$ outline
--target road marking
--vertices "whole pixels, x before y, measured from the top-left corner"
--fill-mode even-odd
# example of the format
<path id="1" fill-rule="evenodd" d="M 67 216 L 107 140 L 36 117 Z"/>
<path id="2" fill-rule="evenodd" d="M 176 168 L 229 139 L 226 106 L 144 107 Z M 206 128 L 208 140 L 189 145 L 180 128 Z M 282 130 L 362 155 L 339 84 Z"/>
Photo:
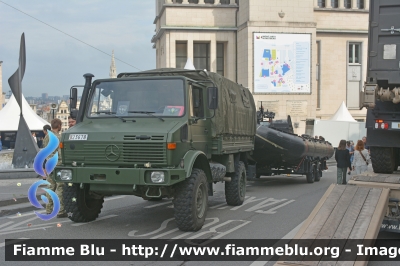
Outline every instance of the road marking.
<path id="1" fill-rule="evenodd" d="M 4 232 L 0 232 L 0 236 L 1 235 L 16 233 L 20 233 L 22 232 L 35 230 L 44 229 L 51 228 L 51 226 L 46 226 L 48 227 L 43 227 L 31 228 L 22 230 L 10 231 Z"/>
<path id="2" fill-rule="evenodd" d="M 130 236 L 140 237 L 152 235 L 157 233 L 160 232 L 165 229 L 170 221 L 174 220 L 174 218 L 169 218 L 171 219 L 164 220 L 158 229 L 155 230 L 146 234 L 141 235 L 137 235 L 135 236 L 135 232 L 136 234 L 137 230 L 133 230 L 128 233 L 128 236 Z"/>
<path id="3" fill-rule="evenodd" d="M 105 216 L 97 219 L 93 221 L 85 223 L 77 223 L 71 225 L 73 226 L 80 226 L 85 225 L 96 222 L 107 219 L 117 216 L 119 215 L 115 215 L 113 214 L 111 215 Z"/>
<path id="4" fill-rule="evenodd" d="M 13 223 L 15 223 L 11 221 L 9 222 L 8 222 L 2 225 L 0 225 L 0 228 L 4 227 Z"/>
<path id="5" fill-rule="evenodd" d="M 287 202 L 277 206 L 273 208 L 266 211 L 259 210 L 255 211 L 258 213 L 269 214 L 275 214 L 277 209 L 287 205 L 295 201 L 296 200 L 291 200 Z"/>
<path id="6" fill-rule="evenodd" d="M 282 246 L 295 236 L 303 224 L 305 222 L 303 221 L 284 236 L 273 246 L 275 247 Z M 248 266 L 263 266 L 268 263 L 272 256 L 260 256 L 258 259 Z"/>
<path id="7" fill-rule="evenodd" d="M 243 202 L 243 204 L 242 205 L 231 208 L 230 210 L 236 210 L 249 203 L 259 201 L 265 199 L 265 196 L 264 198 L 256 199 L 256 197 L 251 197 L 247 199 Z"/>
<path id="8" fill-rule="evenodd" d="M 214 224 L 219 222 L 219 218 L 206 218 L 206 220 L 214 219 L 212 220 L 215 220 L 203 226 L 201 230 L 203 230 L 205 228 L 209 227 Z M 184 233 L 173 238 L 171 239 L 179 239 L 187 236 L 188 235 L 195 233 L 193 232 L 186 232 L 188 233 Z"/>
<path id="9" fill-rule="evenodd" d="M 188 238 L 189 239 L 194 239 L 202 236 L 208 233 L 218 234 L 210 239 L 218 239 L 250 223 L 251 223 L 251 221 L 239 220 L 229 220 L 225 222 L 217 225 L 213 227 L 206 231 L 202 232 Z M 217 232 L 216 229 L 223 226 L 228 224 L 232 222 L 241 222 L 243 223 L 239 225 L 235 227 L 234 227 L 229 230 L 225 232 Z"/>
<path id="10" fill-rule="evenodd" d="M 217 205 L 215 205 L 211 207 L 208 208 L 213 209 L 220 207 L 221 206 L 227 205 L 227 203 L 225 202 Z"/>
<path id="11" fill-rule="evenodd" d="M 104 201 L 107 201 L 119 199 L 126 197 L 127 196 L 115 196 L 117 197 L 112 197 L 104 199 Z"/>
<path id="12" fill-rule="evenodd" d="M 10 229 L 14 228 L 20 225 L 25 224 L 30 221 L 37 219 L 39 217 L 34 217 L 23 221 L 10 226 L 6 228 L 0 230 L 1 232 L 6 231 Z"/>
<path id="13" fill-rule="evenodd" d="M 171 201 L 166 201 L 168 202 L 162 202 L 164 203 L 155 204 L 150 206 L 146 206 L 143 208 L 152 208 L 164 205 L 171 204 Z"/>
<path id="14" fill-rule="evenodd" d="M 6 245 L 5 242 L 1 242 L 3 243 L 0 243 L 0 248 L 5 246 Z M 9 244 L 12 244 L 17 243 L 22 241 L 11 241 L 13 242 Z M 21 240 L 29 239 L 30 238 L 17 238 Z"/>
<path id="15" fill-rule="evenodd" d="M 34 215 L 36 214 L 33 212 L 31 213 L 26 213 L 22 214 L 19 216 L 13 216 L 15 215 L 11 216 L 7 216 L 7 218 L 11 219 L 15 219 L 27 216 Z M 37 212 L 42 214 L 45 213 L 45 210 L 41 210 L 43 211 L 37 211 Z"/>
<path id="16" fill-rule="evenodd" d="M 265 207 L 279 203 L 287 200 L 288 199 L 284 199 L 278 200 L 273 198 L 269 198 L 265 200 L 246 210 L 247 212 L 256 211 Z"/>

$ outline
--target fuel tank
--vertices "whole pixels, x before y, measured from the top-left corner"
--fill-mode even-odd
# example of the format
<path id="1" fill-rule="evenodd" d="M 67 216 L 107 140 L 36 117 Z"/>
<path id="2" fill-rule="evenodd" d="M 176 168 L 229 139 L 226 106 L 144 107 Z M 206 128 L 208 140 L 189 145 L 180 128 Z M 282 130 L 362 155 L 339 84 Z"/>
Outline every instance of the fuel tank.
<path id="1" fill-rule="evenodd" d="M 328 158 L 332 157 L 334 150 L 332 146 L 329 142 L 318 140 L 311 138 L 303 137 L 266 126 L 259 125 L 256 132 L 256 137 L 254 151 L 252 157 L 260 167 L 265 166 L 278 167 L 284 165 L 290 166 L 291 165 L 297 165 L 302 159 L 305 156 L 322 159 L 323 158 Z"/>

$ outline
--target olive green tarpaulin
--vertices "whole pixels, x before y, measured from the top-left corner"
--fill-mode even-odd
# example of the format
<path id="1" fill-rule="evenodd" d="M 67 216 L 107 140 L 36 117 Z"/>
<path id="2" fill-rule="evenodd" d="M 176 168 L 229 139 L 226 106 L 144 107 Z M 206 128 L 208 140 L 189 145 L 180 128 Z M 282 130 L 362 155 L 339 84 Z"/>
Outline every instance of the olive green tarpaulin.
<path id="1" fill-rule="evenodd" d="M 158 69 L 134 73 L 120 73 L 117 78 L 132 77 L 157 76 L 183 76 L 196 81 L 213 81 L 218 88 L 219 99 L 218 108 L 212 121 L 212 134 L 214 138 L 219 135 L 250 136 L 254 136 L 256 133 L 256 109 L 253 96 L 249 90 L 230 80 L 216 73 L 197 70 L 190 70 L 171 68 L 164 68 L 162 69 Z M 210 83 L 204 83 L 208 87 L 214 86 Z"/>

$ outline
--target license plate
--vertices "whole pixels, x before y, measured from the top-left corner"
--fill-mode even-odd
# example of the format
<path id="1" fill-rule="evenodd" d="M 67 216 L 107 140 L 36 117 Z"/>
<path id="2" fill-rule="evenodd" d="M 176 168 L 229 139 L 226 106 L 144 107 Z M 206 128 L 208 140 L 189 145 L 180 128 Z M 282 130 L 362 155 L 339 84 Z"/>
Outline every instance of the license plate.
<path id="1" fill-rule="evenodd" d="M 69 136 L 69 140 L 87 140 L 88 135 L 86 134 L 70 134 Z"/>
<path id="2" fill-rule="evenodd" d="M 400 129 L 400 122 L 392 122 L 392 129 Z"/>

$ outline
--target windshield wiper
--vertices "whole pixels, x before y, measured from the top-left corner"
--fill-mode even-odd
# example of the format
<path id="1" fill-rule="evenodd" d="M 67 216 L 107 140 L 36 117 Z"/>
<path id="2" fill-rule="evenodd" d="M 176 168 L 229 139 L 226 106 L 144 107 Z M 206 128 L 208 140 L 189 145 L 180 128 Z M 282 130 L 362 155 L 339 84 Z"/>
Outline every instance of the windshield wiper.
<path id="1" fill-rule="evenodd" d="M 156 112 L 141 111 L 128 111 L 128 113 L 134 113 L 147 114 L 147 115 L 155 117 L 159 119 L 164 122 L 165 120 L 162 118 L 153 114 Z"/>
<path id="2" fill-rule="evenodd" d="M 115 112 L 105 111 L 100 111 L 96 112 L 92 112 L 98 114 L 104 113 L 105 114 L 112 115 L 112 116 L 120 119 L 120 120 L 124 122 L 128 121 L 123 118 L 119 116 L 117 116 Z M 136 122 L 136 120 L 132 120 L 132 122 Z"/>

